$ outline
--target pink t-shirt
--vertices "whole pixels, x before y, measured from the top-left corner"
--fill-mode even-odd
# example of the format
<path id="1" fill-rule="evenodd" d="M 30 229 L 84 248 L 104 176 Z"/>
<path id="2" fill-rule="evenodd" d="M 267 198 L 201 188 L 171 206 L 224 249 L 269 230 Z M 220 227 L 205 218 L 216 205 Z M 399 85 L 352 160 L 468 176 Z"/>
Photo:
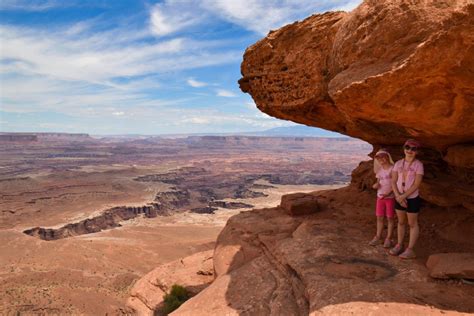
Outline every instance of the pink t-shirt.
<path id="1" fill-rule="evenodd" d="M 382 167 L 380 168 L 376 174 L 376 179 L 377 177 L 380 186 L 379 187 L 377 191 L 377 196 L 381 198 L 386 194 L 392 192 L 391 181 L 391 174 L 393 167 L 394 166 L 390 166 L 387 170 Z M 389 195 L 385 197 L 393 197 L 393 194 Z"/>
<path id="2" fill-rule="evenodd" d="M 417 174 L 424 175 L 424 169 L 423 165 L 420 161 L 416 159 L 410 163 L 404 160 L 406 159 L 402 159 L 397 161 L 393 167 L 393 171 L 398 173 L 397 186 L 399 192 L 403 194 L 405 192 L 410 189 L 410 187 L 414 184 L 415 180 Z M 406 198 L 415 198 L 420 194 L 418 189 Z M 406 179 L 403 178 L 403 174 L 404 170 L 406 173 Z"/>

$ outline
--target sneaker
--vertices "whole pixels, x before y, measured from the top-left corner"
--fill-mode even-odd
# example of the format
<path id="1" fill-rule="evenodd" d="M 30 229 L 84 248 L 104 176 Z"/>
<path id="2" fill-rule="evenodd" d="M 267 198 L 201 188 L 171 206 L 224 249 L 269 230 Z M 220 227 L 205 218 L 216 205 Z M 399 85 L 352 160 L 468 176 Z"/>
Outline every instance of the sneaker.
<path id="1" fill-rule="evenodd" d="M 399 255 L 399 258 L 404 259 L 412 259 L 416 258 L 416 254 L 415 253 L 412 249 L 408 248 L 403 252 L 403 253 Z"/>
<path id="2" fill-rule="evenodd" d="M 375 246 L 381 243 L 381 239 L 379 237 L 375 236 L 369 243 L 370 246 Z"/>
<path id="3" fill-rule="evenodd" d="M 401 245 L 399 244 L 397 244 L 389 251 L 390 255 L 397 256 L 403 251 L 403 249 Z"/>
<path id="4" fill-rule="evenodd" d="M 392 240 L 388 239 L 385 239 L 383 246 L 385 248 L 391 248 L 393 245 Z"/>

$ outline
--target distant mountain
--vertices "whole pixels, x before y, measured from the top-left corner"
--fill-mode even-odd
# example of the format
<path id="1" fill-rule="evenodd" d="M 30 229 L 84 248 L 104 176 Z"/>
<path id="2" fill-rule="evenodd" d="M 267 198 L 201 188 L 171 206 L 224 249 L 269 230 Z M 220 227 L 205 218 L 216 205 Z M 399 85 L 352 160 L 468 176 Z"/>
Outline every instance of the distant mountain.
<path id="1" fill-rule="evenodd" d="M 318 128 L 314 127 L 310 127 L 305 125 L 297 125 L 293 126 L 283 127 L 278 127 L 266 130 L 259 132 L 251 133 L 260 136 L 289 136 L 310 137 L 346 137 L 348 136 L 337 133 Z"/>
<path id="2" fill-rule="evenodd" d="M 296 125 L 292 126 L 271 128 L 267 130 L 252 132 L 209 133 L 204 132 L 200 133 L 167 134 L 153 135 L 141 135 L 137 134 L 117 135 L 95 135 L 94 137 L 104 140 L 113 141 L 136 140 L 155 140 L 158 138 L 182 138 L 190 136 L 234 136 L 238 135 L 247 136 L 272 137 L 346 137 L 348 136 L 337 133 L 314 127 L 310 127 L 305 125 Z"/>

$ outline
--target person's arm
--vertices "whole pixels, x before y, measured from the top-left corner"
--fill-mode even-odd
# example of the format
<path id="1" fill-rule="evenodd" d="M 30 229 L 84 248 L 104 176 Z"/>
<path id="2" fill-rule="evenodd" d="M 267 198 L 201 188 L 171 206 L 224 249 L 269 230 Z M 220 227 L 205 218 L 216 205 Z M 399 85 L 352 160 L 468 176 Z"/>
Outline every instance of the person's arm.
<path id="1" fill-rule="evenodd" d="M 422 181 L 423 175 L 424 174 L 416 174 L 414 183 L 406 192 L 399 196 L 402 198 L 405 199 L 418 189 Z"/>
<path id="2" fill-rule="evenodd" d="M 394 193 L 396 198 L 401 195 L 399 191 L 398 190 L 397 184 L 398 176 L 398 172 L 396 171 L 392 171 L 391 176 L 391 183 L 392 189 Z"/>
<path id="3" fill-rule="evenodd" d="M 398 190 L 397 184 L 398 176 L 398 171 L 392 171 L 392 181 L 391 179 L 392 186 L 392 190 L 395 196 L 396 201 L 401 205 L 404 207 L 408 206 L 406 200 Z"/>
<path id="4" fill-rule="evenodd" d="M 380 179 L 376 178 L 376 181 L 372 187 L 374 189 L 378 189 L 380 186 L 379 180 Z"/>
<path id="5" fill-rule="evenodd" d="M 388 193 L 387 191 L 384 195 L 383 193 L 383 197 L 392 197 L 395 195 L 391 193 L 393 193 L 393 185 L 391 182 L 391 185 L 388 191 Z"/>

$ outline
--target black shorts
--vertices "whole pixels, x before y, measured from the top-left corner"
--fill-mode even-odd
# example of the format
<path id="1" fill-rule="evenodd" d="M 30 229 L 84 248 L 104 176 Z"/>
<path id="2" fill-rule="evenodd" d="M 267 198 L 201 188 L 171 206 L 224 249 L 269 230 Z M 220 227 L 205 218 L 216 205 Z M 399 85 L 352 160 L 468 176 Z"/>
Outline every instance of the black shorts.
<path id="1" fill-rule="evenodd" d="M 402 206 L 396 201 L 395 204 L 395 208 L 396 210 L 405 211 L 408 213 L 417 213 L 420 211 L 421 205 L 421 199 L 418 195 L 417 197 L 410 199 L 406 199 L 407 201 L 407 206 L 406 208 Z"/>

